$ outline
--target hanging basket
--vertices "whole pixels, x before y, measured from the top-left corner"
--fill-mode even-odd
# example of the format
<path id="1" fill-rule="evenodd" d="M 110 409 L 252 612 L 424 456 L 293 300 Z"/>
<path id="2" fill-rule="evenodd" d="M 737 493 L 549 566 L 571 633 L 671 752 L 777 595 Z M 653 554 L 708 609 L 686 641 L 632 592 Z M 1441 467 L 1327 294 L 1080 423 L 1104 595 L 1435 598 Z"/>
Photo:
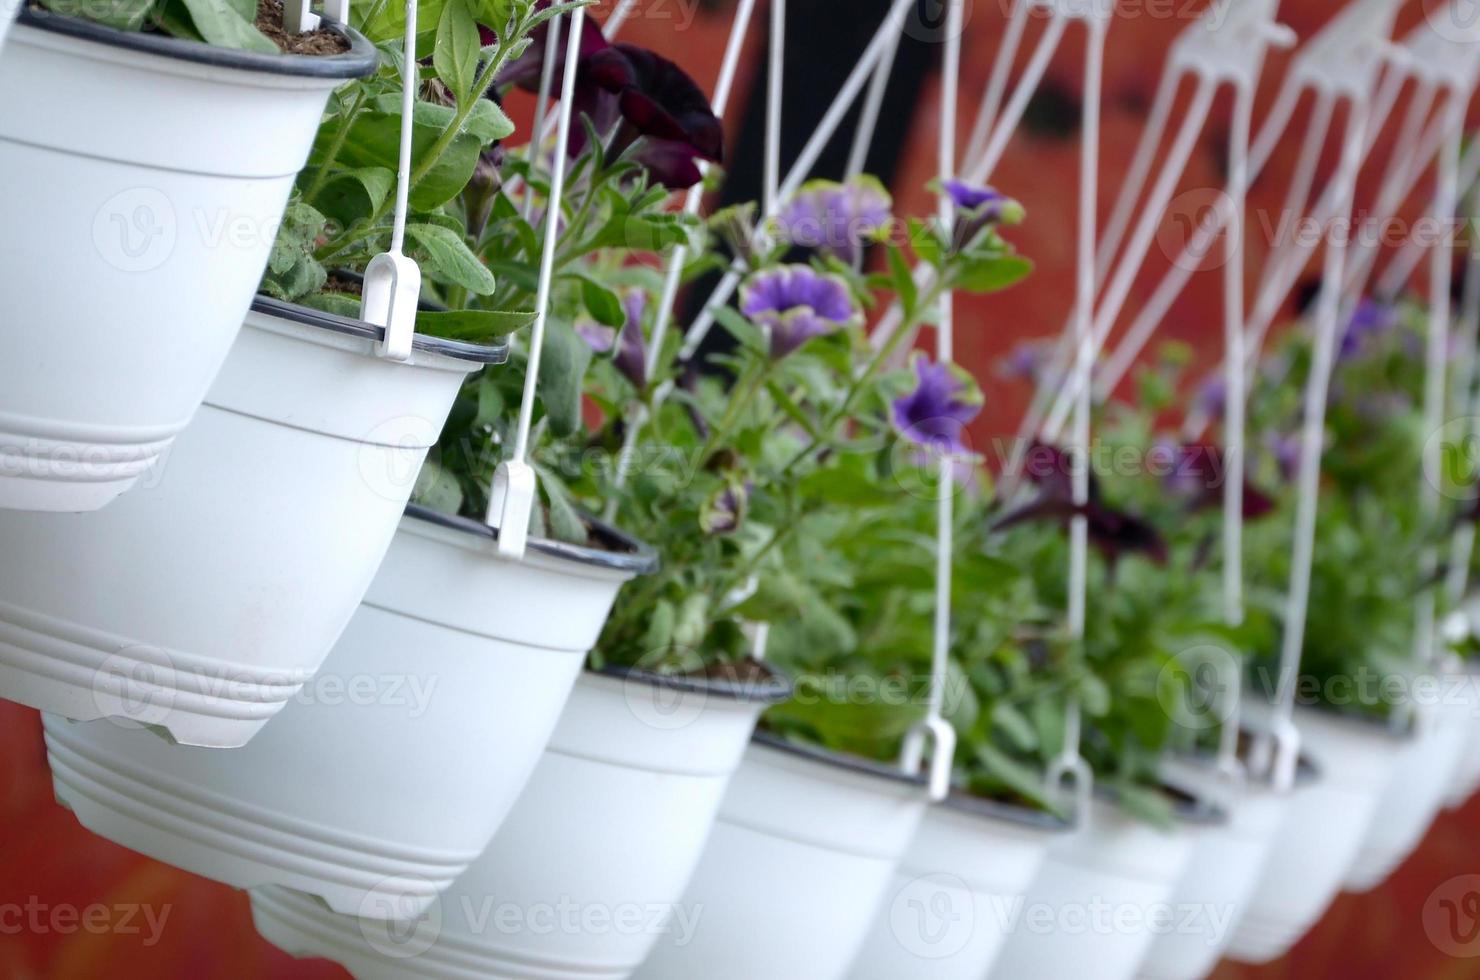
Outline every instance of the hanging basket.
<path id="1" fill-rule="evenodd" d="M 792 976 L 829 980 L 843 977 L 866 940 L 868 930 L 929 805 L 924 780 L 903 776 L 899 769 L 817 749 L 800 747 L 761 733 L 753 740 L 722 806 L 716 826 L 682 904 L 705 911 L 692 935 L 663 942 L 637 975 L 642 980 L 746 980 L 750 978 Z"/>
<path id="2" fill-rule="evenodd" d="M 376 357 L 379 327 L 273 301 L 259 299 L 201 411 L 173 448 L 156 485 L 140 489 L 105 511 L 81 516 L 0 512 L 0 639 L 0 696 L 78 721 L 109 717 L 162 729 L 185 746 L 238 747 L 247 743 L 312 677 L 354 613 L 390 543 L 426 452 L 435 441 L 466 375 L 484 364 L 501 362 L 508 351 L 418 337 L 412 361 L 400 364 Z"/>
<path id="3" fill-rule="evenodd" d="M 1159 830 L 1124 811 L 1103 793 L 1097 793 L 1090 806 L 1086 827 L 1061 841 L 1049 854 L 1027 895 L 1026 904 L 989 976 L 1003 980 L 1055 980 L 1066 977 L 1093 977 L 1097 980 L 1133 980 L 1155 937 L 1150 925 L 1157 910 L 1169 903 L 1195 851 L 1191 829 L 1224 819 L 1221 814 L 1199 807 L 1179 809 L 1177 826 L 1170 831 Z M 1118 918 L 1136 915 L 1140 928 L 1106 928 L 1091 921 L 1096 908 L 1107 908 Z M 1059 918 L 1049 931 L 1033 925 L 1034 909 L 1049 908 Z"/>
<path id="4" fill-rule="evenodd" d="M 47 717 L 47 743 L 57 794 L 95 834 L 187 870 L 242 889 L 281 884 L 320 897 L 336 912 L 372 917 L 416 917 L 482 853 L 528 780 L 620 587 L 656 564 L 652 551 L 603 527 L 597 533 L 611 551 L 536 542 L 523 564 L 500 559 L 486 526 L 414 508 L 406 516 L 371 589 L 306 694 L 225 764 L 215 752 L 172 745 L 148 732 L 123 732 L 104 722 L 81 725 Z"/>
<path id="5" fill-rule="evenodd" d="M 1345 883 L 1346 890 L 1362 893 L 1378 887 L 1417 849 L 1442 807 L 1469 733 L 1474 706 L 1467 697 L 1461 701 L 1449 697 L 1443 674 L 1435 675 L 1435 692 L 1442 701 L 1432 707 L 1429 718 L 1403 747 L 1391 781 L 1383 793 L 1374 817 Z M 1467 686 L 1463 691 L 1467 696 L 1472 690 Z"/>
<path id="6" fill-rule="evenodd" d="M 925 980 L 981 980 L 988 974 L 1007 937 L 1008 916 L 1025 897 L 1047 853 L 1070 828 L 1066 822 L 1041 811 L 954 794 L 943 803 L 930 807 L 901 864 L 849 975 L 850 980 L 897 980 L 903 976 Z"/>
<path id="7" fill-rule="evenodd" d="M 1192 857 L 1169 903 L 1178 919 L 1156 936 L 1137 976 L 1143 980 L 1200 980 L 1214 970 L 1247 908 L 1267 862 L 1268 855 L 1286 819 L 1289 796 L 1259 782 L 1247 782 L 1232 794 L 1227 821 L 1185 825 L 1193 843 Z M 1165 770 L 1168 781 L 1211 800 L 1231 792 L 1220 773 L 1207 765 L 1172 762 Z M 1199 910 L 1195 918 L 1186 917 L 1189 910 Z"/>
<path id="8" fill-rule="evenodd" d="M 1383 726 L 1338 716 L 1330 712 L 1297 707 L 1294 718 L 1304 748 L 1317 768 L 1320 778 L 1296 787 L 1290 798 L 1285 822 L 1273 843 L 1263 872 L 1229 948 L 1230 957 L 1246 963 L 1263 964 L 1282 957 L 1320 919 L 1343 886 L 1403 752 L 1405 741 Z"/>
<path id="9" fill-rule="evenodd" d="M 24 7 L 0 55 L 0 167 L 5 231 L 13 240 L 0 271 L 0 508 L 78 512 L 101 509 L 157 464 L 192 418 L 224 361 L 260 282 L 294 179 L 309 155 L 329 95 L 337 85 L 374 72 L 378 56 L 369 41 L 346 27 L 333 27 L 352 41 L 348 54 L 323 57 L 238 52 L 146 33 L 127 32 Z"/>
<path id="10" fill-rule="evenodd" d="M 488 849 L 418 922 L 382 926 L 334 914 L 313 900 L 277 887 L 255 891 L 251 900 L 259 933 L 293 955 L 326 957 L 343 965 L 359 978 L 540 977 L 544 980 L 630 977 L 664 929 L 690 929 L 693 914 L 679 902 L 711 828 L 718 806 L 762 709 L 791 695 L 789 686 L 771 677 L 754 683 L 658 678 L 640 672 L 583 673 L 531 780 Z"/>

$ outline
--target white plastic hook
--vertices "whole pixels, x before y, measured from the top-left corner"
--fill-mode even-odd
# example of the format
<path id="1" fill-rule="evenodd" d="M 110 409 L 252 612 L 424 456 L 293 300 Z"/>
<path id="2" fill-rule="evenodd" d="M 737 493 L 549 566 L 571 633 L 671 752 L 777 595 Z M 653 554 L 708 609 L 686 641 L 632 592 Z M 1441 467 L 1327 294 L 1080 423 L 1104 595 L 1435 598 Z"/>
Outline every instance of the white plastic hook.
<path id="1" fill-rule="evenodd" d="M 536 303 L 536 320 L 532 328 L 526 372 L 514 448 L 511 458 L 499 464 L 492 482 L 486 523 L 498 529 L 498 553 L 509 560 L 522 560 L 527 550 L 528 530 L 537 496 L 537 477 L 528 460 L 533 413 L 551 300 L 556 245 L 559 234 L 575 89 L 586 9 L 581 5 L 569 14 L 567 48 L 562 81 L 558 127 L 546 213 L 546 225 Z"/>
<path id="2" fill-rule="evenodd" d="M 901 761 L 901 770 L 911 774 L 917 773 L 923 764 L 927 739 L 934 742 L 927 785 L 930 801 L 941 802 L 950 796 L 953 762 L 957 745 L 957 734 L 953 726 L 941 717 L 928 716 L 906 734 Z"/>
<path id="3" fill-rule="evenodd" d="M 418 77 L 416 54 L 417 18 L 417 0 L 407 0 L 402 93 L 402 112 L 397 181 L 397 193 L 390 250 L 372 259 L 365 271 L 362 295 L 361 320 L 385 328 L 377 353 L 388 360 L 404 362 L 411 358 L 421 286 L 421 272 L 416 262 L 404 254 L 405 229 L 408 217 L 414 110 Z"/>
<path id="4" fill-rule="evenodd" d="M 1047 785 L 1060 801 L 1072 807 L 1071 819 L 1078 830 L 1086 828 L 1090 819 L 1094 782 L 1093 770 L 1077 752 L 1071 755 L 1066 755 L 1055 761 L 1047 773 Z M 1066 785 L 1071 783 L 1073 788 L 1066 791 Z"/>

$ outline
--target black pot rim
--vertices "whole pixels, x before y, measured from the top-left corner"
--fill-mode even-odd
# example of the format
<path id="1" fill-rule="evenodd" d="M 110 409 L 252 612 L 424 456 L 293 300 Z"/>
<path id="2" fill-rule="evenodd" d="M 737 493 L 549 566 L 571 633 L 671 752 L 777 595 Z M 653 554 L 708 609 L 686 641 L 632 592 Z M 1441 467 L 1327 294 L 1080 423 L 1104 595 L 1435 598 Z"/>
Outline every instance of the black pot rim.
<path id="1" fill-rule="evenodd" d="M 259 294 L 252 303 L 252 311 L 335 333 L 380 343 L 384 336 L 385 328 L 362 321 L 288 302 Z M 482 365 L 502 365 L 508 361 L 510 349 L 508 344 L 479 345 L 418 334 L 413 338 L 413 350 L 425 353 L 445 356 Z"/>
<path id="2" fill-rule="evenodd" d="M 752 744 L 854 773 L 884 779 L 895 783 L 924 788 L 929 782 L 924 775 L 909 775 L 894 767 L 854 755 L 836 752 L 816 746 L 790 741 L 767 731 L 757 730 L 752 737 Z"/>
<path id="3" fill-rule="evenodd" d="M 1185 799 L 1181 797 L 1193 795 L 1163 781 L 1160 785 L 1164 792 L 1173 797 L 1173 817 L 1177 822 L 1201 826 L 1214 826 L 1227 823 L 1230 817 L 1229 812 L 1221 807 L 1199 798 Z M 1116 806 L 1120 806 L 1119 795 L 1113 786 L 1097 783 L 1094 790 L 1095 797 Z"/>
<path id="4" fill-rule="evenodd" d="M 990 799 L 972 794 L 957 788 L 941 805 L 952 810 L 972 816 L 1050 832 L 1067 832 L 1073 829 L 1073 824 L 1067 819 L 1050 812 L 1016 803 Z"/>
<path id="5" fill-rule="evenodd" d="M 379 66 L 379 53 L 370 41 L 351 27 L 326 19 L 321 26 L 350 40 L 351 50 L 343 54 L 319 56 L 288 54 L 269 54 L 217 47 L 194 41 L 157 34 L 125 31 L 95 22 L 34 8 L 23 2 L 16 23 L 42 30 L 108 46 L 218 68 L 284 76 L 346 80 L 367 77 Z"/>
<path id="6" fill-rule="evenodd" d="M 684 693 L 695 693 L 718 697 L 740 703 L 770 705 L 781 703 L 789 699 L 793 692 L 791 683 L 767 668 L 768 678 L 764 683 L 743 683 L 726 679 L 678 675 L 662 675 L 632 667 L 608 666 L 601 669 L 588 671 L 596 675 L 624 682 L 635 681 L 657 687 Z"/>
<path id="7" fill-rule="evenodd" d="M 654 548 L 602 522 L 588 517 L 588 521 L 598 537 L 619 550 L 602 550 L 547 539 L 531 538 L 528 544 L 529 549 L 544 555 L 589 566 L 638 575 L 650 574 L 659 568 L 659 558 Z M 498 541 L 498 530 L 473 519 L 446 513 L 414 503 L 406 507 L 404 516 L 491 541 Z"/>

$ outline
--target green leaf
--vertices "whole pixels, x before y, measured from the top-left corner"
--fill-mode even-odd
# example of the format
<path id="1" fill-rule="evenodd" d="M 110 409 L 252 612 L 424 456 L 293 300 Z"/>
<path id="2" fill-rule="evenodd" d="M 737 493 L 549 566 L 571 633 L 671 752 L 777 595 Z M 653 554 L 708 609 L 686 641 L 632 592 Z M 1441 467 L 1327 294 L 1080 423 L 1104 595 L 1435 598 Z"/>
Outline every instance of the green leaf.
<path id="1" fill-rule="evenodd" d="M 735 338 L 744 348 L 764 354 L 768 354 L 768 347 L 763 332 L 751 321 L 732 307 L 720 306 L 713 311 L 716 322 Z"/>
<path id="2" fill-rule="evenodd" d="M 423 271 L 432 278 L 459 286 L 477 295 L 484 296 L 492 294 L 497 287 L 494 275 L 471 250 L 463 237 L 445 226 L 423 223 L 407 225 L 406 234 L 425 251 L 429 261 L 423 265 Z"/>
<path id="3" fill-rule="evenodd" d="M 332 293 L 318 292 L 296 300 L 302 305 L 325 312 L 358 320 L 363 310 L 360 297 L 342 293 Z"/>
<path id="4" fill-rule="evenodd" d="M 532 311 L 457 310 L 442 312 L 420 311 L 417 316 L 417 331 L 430 336 L 472 343 L 488 343 L 500 340 L 531 324 L 537 315 Z"/>
<path id="5" fill-rule="evenodd" d="M 474 105 L 464 124 L 464 130 L 486 144 L 507 138 L 516 131 L 515 125 L 498 105 L 490 99 L 480 98 Z"/>
<path id="6" fill-rule="evenodd" d="M 576 332 L 570 323 L 562 319 L 551 317 L 546 326 L 545 343 L 539 371 L 540 398 L 545 407 L 552 432 L 559 437 L 571 436 L 582 429 L 581 402 L 584 379 L 592 357 L 591 348 Z"/>
<path id="7" fill-rule="evenodd" d="M 549 509 L 550 530 L 557 540 L 580 545 L 588 544 L 589 536 L 586 524 L 574 507 L 568 490 L 560 479 L 545 471 L 541 471 L 540 480 Z"/>
<path id="8" fill-rule="evenodd" d="M 918 292 L 912 272 L 898 247 L 891 244 L 886 251 L 891 273 L 891 284 L 899 299 L 904 316 L 907 320 L 912 318 L 918 302 Z"/>
<path id="9" fill-rule="evenodd" d="M 677 613 L 672 603 L 665 599 L 661 599 L 654 605 L 642 643 L 643 649 L 640 665 L 647 666 L 659 663 L 666 658 L 672 645 L 677 618 Z"/>
<path id="10" fill-rule="evenodd" d="M 152 14 L 156 5 L 155 0 L 119 0 L 105 4 L 90 3 L 85 0 L 39 0 L 44 8 L 60 15 L 89 20 L 122 30 L 133 32 L 141 29 Z"/>
<path id="11" fill-rule="evenodd" d="M 412 493 L 412 499 L 418 504 L 446 514 L 456 515 L 460 512 L 463 504 L 463 493 L 455 475 L 434 461 L 429 459 L 422 466 Z"/>
<path id="12" fill-rule="evenodd" d="M 1016 794 L 1042 805 L 1047 803 L 1046 789 L 1042 777 L 1037 770 L 1016 760 L 987 742 L 979 742 L 973 747 L 978 761 L 989 774 Z"/>
<path id="13" fill-rule="evenodd" d="M 978 293 L 988 293 L 1000 291 L 1018 283 L 1032 273 L 1034 267 L 1031 261 L 1020 256 L 1009 255 L 1005 256 L 962 256 L 958 267 L 954 271 L 954 280 L 958 288 L 965 292 Z"/>
<path id="14" fill-rule="evenodd" d="M 362 167 L 336 173 L 327 180 L 315 199 L 315 207 L 346 229 L 357 221 L 365 219 L 381 207 L 395 186 L 395 171 L 384 167 Z"/>
<path id="15" fill-rule="evenodd" d="M 478 27 L 466 0 L 447 0 L 438 24 L 433 56 L 433 65 L 439 77 L 453 93 L 459 105 L 465 104 L 477 94 L 473 92 L 477 76 L 481 49 Z"/>
<path id="16" fill-rule="evenodd" d="M 280 53 L 278 46 L 263 34 L 227 0 L 182 0 L 196 29 L 207 42 L 214 46 L 275 55 Z"/>
<path id="17" fill-rule="evenodd" d="M 398 95 L 374 102 L 375 108 L 360 113 L 346 135 L 337 160 L 338 166 L 350 169 L 377 167 L 395 172 L 399 162 L 401 118 Z M 446 151 L 410 193 L 410 206 L 419 211 L 433 211 L 462 192 L 470 180 L 482 149 L 480 140 L 466 132 L 454 138 Z M 453 109 L 419 101 L 413 111 L 413 170 L 426 158 L 453 118 Z M 309 163 L 319 164 L 337 133 L 337 127 L 325 127 L 320 134 Z"/>
<path id="18" fill-rule="evenodd" d="M 597 322 L 609 327 L 620 329 L 625 324 L 625 311 L 618 295 L 589 277 L 579 276 L 583 301 L 586 309 Z"/>

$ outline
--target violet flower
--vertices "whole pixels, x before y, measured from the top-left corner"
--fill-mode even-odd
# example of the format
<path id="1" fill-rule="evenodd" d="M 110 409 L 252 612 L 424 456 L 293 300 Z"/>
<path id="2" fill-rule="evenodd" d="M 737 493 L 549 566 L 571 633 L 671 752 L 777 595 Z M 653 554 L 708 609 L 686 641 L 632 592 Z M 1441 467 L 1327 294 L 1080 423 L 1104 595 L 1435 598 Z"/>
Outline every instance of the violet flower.
<path id="1" fill-rule="evenodd" d="M 1388 333 L 1401 322 L 1394 308 L 1370 298 L 1363 298 L 1358 305 L 1342 336 L 1339 359 L 1348 360 L 1358 355 L 1372 342 Z"/>
<path id="2" fill-rule="evenodd" d="M 1007 380 L 1028 382 L 1036 385 L 1045 383 L 1045 377 L 1053 358 L 1055 347 L 1054 340 L 1040 339 L 1020 342 L 998 364 L 998 375 Z"/>
<path id="3" fill-rule="evenodd" d="M 1077 516 L 1086 518 L 1090 542 L 1105 558 L 1112 568 L 1123 558 L 1133 554 L 1141 554 L 1157 564 L 1165 564 L 1169 555 L 1166 543 L 1155 527 L 1143 519 L 1108 506 L 1101 499 L 1098 484 L 1091 475 L 1089 501 L 1081 506 L 1074 503 L 1072 489 L 1073 462 L 1065 451 L 1043 443 L 1034 443 L 1026 457 L 1024 470 L 1039 490 L 1038 498 L 1004 515 L 993 523 L 992 530 L 999 531 L 1025 523 L 1052 522 L 1068 527 Z"/>
<path id="4" fill-rule="evenodd" d="M 1297 475 L 1302 453 L 1303 437 L 1300 433 L 1291 434 L 1269 433 L 1264 438 L 1264 445 L 1275 461 L 1282 477 L 1289 482 Z"/>
<path id="5" fill-rule="evenodd" d="M 598 25 L 587 19 L 583 31 L 573 107 L 574 113 L 588 117 L 598 133 L 611 134 L 611 154 L 626 152 L 657 182 L 673 190 L 690 188 L 701 181 L 700 160 L 719 161 L 723 153 L 723 129 L 701 88 L 676 64 L 644 48 L 625 43 L 609 44 Z M 529 49 L 501 72 L 497 83 L 537 92 L 542 73 L 549 28 L 548 22 L 532 31 Z M 586 150 L 586 134 L 582 128 L 571 133 L 570 152 L 575 157 Z M 557 77 L 564 68 L 563 44 L 555 68 Z M 548 0 L 540 0 L 539 7 L 548 7 Z"/>
<path id="6" fill-rule="evenodd" d="M 956 224 L 952 234 L 952 248 L 958 252 L 967 251 L 987 229 L 1001 223 L 1016 223 L 1022 219 L 1022 208 L 1017 202 L 991 187 L 971 185 L 955 179 L 941 182 L 940 189 L 958 211 Z"/>
<path id="7" fill-rule="evenodd" d="M 844 183 L 826 180 L 809 181 L 786 204 L 775 220 L 777 237 L 794 245 L 830 253 L 845 263 L 854 264 L 861 258 L 863 247 L 877 240 L 892 221 L 892 198 L 881 182 L 871 176 L 863 175 Z"/>
<path id="8" fill-rule="evenodd" d="M 1163 486 L 1170 495 L 1185 501 L 1189 511 L 1195 512 L 1221 508 L 1228 465 L 1222 447 L 1206 444 L 1157 447 L 1169 455 L 1169 469 L 1163 480 Z M 1253 485 L 1246 476 L 1242 496 L 1242 515 L 1244 520 L 1257 520 L 1273 511 L 1275 504 L 1273 499 Z"/>
<path id="9" fill-rule="evenodd" d="M 1228 396 L 1226 379 L 1220 371 L 1209 375 L 1198 385 L 1193 401 L 1198 411 L 1206 417 L 1212 419 L 1222 419 L 1226 412 Z"/>
<path id="10" fill-rule="evenodd" d="M 725 536 L 735 533 L 743 522 L 749 501 L 750 485 L 732 480 L 705 503 L 700 516 L 700 524 L 702 532 L 714 536 Z"/>
<path id="11" fill-rule="evenodd" d="M 846 282 L 835 276 L 819 273 L 807 265 L 788 265 L 757 273 L 743 286 L 740 303 L 741 312 L 755 323 L 770 331 L 770 356 L 776 360 L 784 359 L 811 339 L 862 324 L 862 315 Z"/>
<path id="12" fill-rule="evenodd" d="M 619 371 L 639 390 L 647 387 L 647 343 L 642 326 L 647 304 L 647 296 L 642 290 L 632 290 L 624 296 L 622 302 L 625 314 L 625 322 L 619 333 L 611 328 L 588 322 L 577 323 L 576 331 L 596 353 L 611 353 L 615 347 L 613 362 Z"/>
<path id="13" fill-rule="evenodd" d="M 914 357 L 915 389 L 892 402 L 893 423 L 904 438 L 946 457 L 963 457 L 972 455 L 964 439 L 968 425 L 981 413 L 984 399 L 978 386 L 960 369 L 949 363 L 932 363 L 922 356 Z"/>

